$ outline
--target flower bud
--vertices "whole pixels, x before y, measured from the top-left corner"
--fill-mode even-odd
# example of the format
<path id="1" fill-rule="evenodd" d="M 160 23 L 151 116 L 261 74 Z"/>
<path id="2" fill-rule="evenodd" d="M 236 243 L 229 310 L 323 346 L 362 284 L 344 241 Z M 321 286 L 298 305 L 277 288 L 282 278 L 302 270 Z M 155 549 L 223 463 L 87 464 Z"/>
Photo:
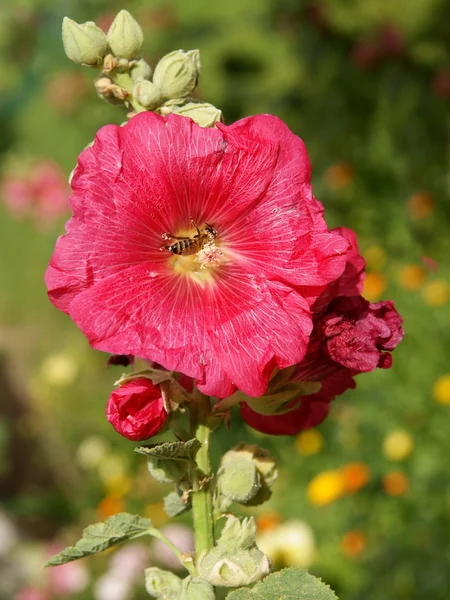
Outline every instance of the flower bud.
<path id="1" fill-rule="evenodd" d="M 173 109 L 173 112 L 190 118 L 200 126 L 205 128 L 212 127 L 218 122 L 222 122 L 222 112 L 211 104 L 207 103 L 200 103 L 190 102 L 182 106 L 178 106 Z"/>
<path id="2" fill-rule="evenodd" d="M 69 59 L 78 64 L 92 66 L 96 66 L 100 64 L 101 60 L 106 54 L 108 45 L 105 33 L 91 21 L 87 22 L 83 24 L 79 24 L 68 17 L 64 17 L 62 28 L 62 37 L 65 53 Z"/>
<path id="3" fill-rule="evenodd" d="M 148 459 L 148 470 L 152 477 L 161 483 L 175 483 L 181 480 L 184 476 L 186 474 L 187 462 L 183 461 L 157 459 L 150 457 Z"/>
<path id="4" fill-rule="evenodd" d="M 183 98 L 187 96 L 193 91 L 197 84 L 200 72 L 200 56 L 198 50 L 187 51 L 179 50 L 170 53 L 163 57 L 157 65 L 154 72 L 153 81 L 160 89 L 164 99 Z"/>
<path id="5" fill-rule="evenodd" d="M 134 83 L 144 80 L 150 80 L 152 73 L 152 68 L 143 58 L 136 60 L 130 70 L 130 75 Z"/>
<path id="6" fill-rule="evenodd" d="M 148 593 L 155 598 L 165 600 L 178 600 L 181 586 L 181 579 L 177 576 L 169 571 L 165 571 L 156 567 L 153 567 L 145 569 L 145 586 Z"/>
<path id="7" fill-rule="evenodd" d="M 177 600 L 215 600 L 216 596 L 212 585 L 201 579 L 189 576 L 182 581 L 180 594 Z"/>
<path id="8" fill-rule="evenodd" d="M 150 81 L 145 80 L 141 80 L 134 85 L 133 91 L 133 95 L 140 104 L 144 107 L 150 110 L 155 108 L 161 103 L 162 99 L 161 92 L 157 86 Z"/>
<path id="9" fill-rule="evenodd" d="M 133 18 L 129 12 L 125 10 L 121 10 L 116 16 L 109 29 L 107 36 L 107 40 L 114 55 L 118 57 L 130 60 L 138 55 L 142 47 L 144 39 L 143 32 L 137 21 Z"/>
<path id="10" fill-rule="evenodd" d="M 156 434 L 162 429 L 168 418 L 159 386 L 155 386 L 149 379 L 142 377 L 127 381 L 111 394 L 108 400 L 106 409 L 107 419 L 119 433 L 130 440 L 137 441 L 145 440 Z"/>
<path id="11" fill-rule="evenodd" d="M 253 461 L 246 458 L 237 456 L 232 460 L 226 461 L 222 461 L 222 465 L 218 475 L 219 488 L 222 495 L 232 501 L 245 504 L 254 497 L 260 488 L 260 478 L 255 465 Z"/>
<path id="12" fill-rule="evenodd" d="M 230 515 L 217 545 L 203 556 L 199 563 L 199 573 L 202 578 L 213 585 L 228 587 L 236 587 L 248 585 L 260 580 L 270 572 L 270 559 L 258 549 L 255 542 L 256 534 L 256 526 L 253 518 L 240 520 Z"/>

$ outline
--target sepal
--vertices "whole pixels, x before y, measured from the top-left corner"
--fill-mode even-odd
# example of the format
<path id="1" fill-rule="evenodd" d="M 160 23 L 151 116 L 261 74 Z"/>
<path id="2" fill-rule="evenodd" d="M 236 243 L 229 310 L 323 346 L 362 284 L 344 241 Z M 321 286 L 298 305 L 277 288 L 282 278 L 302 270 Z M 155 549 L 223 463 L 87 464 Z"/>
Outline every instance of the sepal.
<path id="1" fill-rule="evenodd" d="M 167 100 L 177 98 L 184 98 L 190 94 L 195 88 L 197 84 L 200 72 L 200 57 L 199 50 L 184 51 L 183 49 L 169 53 L 160 60 L 155 69 L 153 78 L 153 82 L 161 91 L 163 98 Z"/>
<path id="2" fill-rule="evenodd" d="M 151 567 L 146 569 L 145 570 L 145 586 L 148 593 L 154 598 L 162 600 L 178 600 L 180 593 L 182 583 L 180 578 L 171 572 L 160 569 L 156 567 Z"/>
<path id="3" fill-rule="evenodd" d="M 62 37 L 65 53 L 69 59 L 78 64 L 89 66 L 97 66 L 101 64 L 103 58 L 106 54 L 108 45 L 106 35 L 95 23 L 91 21 L 81 24 L 67 17 L 64 17 L 62 27 Z"/>
<path id="4" fill-rule="evenodd" d="M 136 57 L 142 48 L 144 39 L 143 32 L 137 21 L 133 18 L 129 12 L 125 10 L 121 10 L 117 15 L 111 25 L 107 35 L 107 40 L 113 54 L 117 57 L 124 58 L 130 60 Z"/>
<path id="5" fill-rule="evenodd" d="M 212 585 L 202 579 L 195 577 L 189 576 L 182 580 L 180 594 L 177 600 L 215 600 L 216 596 Z"/>

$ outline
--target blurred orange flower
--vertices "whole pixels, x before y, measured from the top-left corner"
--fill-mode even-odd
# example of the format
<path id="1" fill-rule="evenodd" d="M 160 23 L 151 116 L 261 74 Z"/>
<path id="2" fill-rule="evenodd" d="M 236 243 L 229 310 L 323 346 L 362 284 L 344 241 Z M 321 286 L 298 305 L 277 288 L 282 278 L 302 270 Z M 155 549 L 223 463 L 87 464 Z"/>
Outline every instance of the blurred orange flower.
<path id="1" fill-rule="evenodd" d="M 408 212 L 411 218 L 415 220 L 420 220 L 426 217 L 434 210 L 435 206 L 435 201 L 429 193 L 425 192 L 420 192 L 411 196 L 407 201 L 407 206 Z"/>
<path id="2" fill-rule="evenodd" d="M 422 293 L 425 303 L 429 306 L 434 307 L 438 307 L 442 306 L 448 302 L 450 295 L 450 291 L 449 284 L 442 280 L 435 280 L 435 281 L 428 283 L 426 287 L 423 289 Z"/>
<path id="3" fill-rule="evenodd" d="M 399 279 L 401 286 L 408 290 L 416 290 L 421 287 L 425 280 L 426 276 L 426 272 L 424 268 L 418 265 L 407 265 L 401 270 Z"/>
<path id="4" fill-rule="evenodd" d="M 438 378 L 434 384 L 433 389 L 433 393 L 435 400 L 439 403 L 443 405 L 450 405 L 450 374 L 445 374 Z"/>
<path id="5" fill-rule="evenodd" d="M 365 550 L 366 546 L 366 538 L 363 532 L 356 530 L 347 532 L 342 538 L 341 541 L 341 549 L 344 555 L 350 558 L 356 558 Z"/>
<path id="6" fill-rule="evenodd" d="M 328 470 L 320 473 L 309 482 L 307 489 L 307 495 L 311 504 L 318 506 L 324 506 L 333 502 L 342 496 L 345 492 L 343 479 L 341 473 L 336 470 Z"/>
<path id="7" fill-rule="evenodd" d="M 370 470 L 363 462 L 354 462 L 343 466 L 340 470 L 343 482 L 345 493 L 350 494 L 355 493 L 364 487 L 368 482 L 370 478 Z"/>
<path id="8" fill-rule="evenodd" d="M 266 511 L 256 516 L 256 522 L 258 533 L 270 530 L 276 528 L 281 522 L 281 515 L 276 511 Z"/>
<path id="9" fill-rule="evenodd" d="M 348 163 L 338 163 L 331 166 L 325 171 L 324 175 L 324 179 L 325 183 L 329 189 L 334 190 L 338 190 L 347 187 L 354 179 L 354 168 Z"/>
<path id="10" fill-rule="evenodd" d="M 404 495 L 407 491 L 409 487 L 409 481 L 405 474 L 400 471 L 392 471 L 383 477 L 382 482 L 383 487 L 387 494 L 395 497 Z"/>
<path id="11" fill-rule="evenodd" d="M 125 511 L 125 504 L 122 498 L 115 496 L 106 496 L 100 503 L 97 508 L 97 512 L 99 519 L 103 521 L 109 517 L 121 512 Z"/>
<path id="12" fill-rule="evenodd" d="M 387 286 L 387 282 L 385 276 L 378 272 L 373 272 L 367 274 L 364 282 L 363 295 L 369 302 L 375 302 L 380 299 Z"/>

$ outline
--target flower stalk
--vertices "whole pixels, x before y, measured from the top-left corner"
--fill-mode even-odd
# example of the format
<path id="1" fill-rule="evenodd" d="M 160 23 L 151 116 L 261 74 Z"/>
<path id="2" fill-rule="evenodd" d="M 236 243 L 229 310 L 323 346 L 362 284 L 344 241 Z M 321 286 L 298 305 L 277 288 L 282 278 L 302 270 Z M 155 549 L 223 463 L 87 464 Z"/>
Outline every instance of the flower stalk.
<path id="1" fill-rule="evenodd" d="M 195 554 L 197 565 L 201 556 L 213 547 L 214 543 L 213 511 L 211 490 L 210 483 L 211 471 L 209 453 L 210 437 L 211 429 L 208 423 L 210 416 L 210 401 L 208 397 L 195 390 L 193 394 L 196 400 L 191 412 L 191 419 L 192 427 L 195 437 L 200 441 L 202 445 L 196 457 L 198 467 L 194 482 L 194 489 L 192 493 L 192 505 L 195 540 Z"/>

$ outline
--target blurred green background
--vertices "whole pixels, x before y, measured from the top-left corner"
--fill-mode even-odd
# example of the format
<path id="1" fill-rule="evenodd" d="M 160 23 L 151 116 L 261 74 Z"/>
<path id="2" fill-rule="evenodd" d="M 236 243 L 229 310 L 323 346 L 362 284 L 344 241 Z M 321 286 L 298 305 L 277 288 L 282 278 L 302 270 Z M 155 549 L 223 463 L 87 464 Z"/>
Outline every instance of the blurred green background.
<path id="1" fill-rule="evenodd" d="M 115 1 L 89 0 L 4 0 L 0 7 L 0 495 L 0 598 L 7 600 L 132 600 L 146 597 L 136 555 L 149 566 L 162 558 L 142 545 L 129 552 L 129 584 L 106 576 L 114 570 L 114 553 L 93 558 L 59 578 L 40 569 L 53 543 L 74 543 L 83 525 L 122 510 L 141 512 L 164 525 L 161 497 L 166 491 L 149 479 L 141 457 L 132 453 L 133 444 L 119 437 L 105 420 L 104 405 L 121 367 L 105 368 L 106 355 L 92 351 L 75 325 L 48 302 L 43 282 L 44 271 L 68 213 L 66 180 L 79 154 L 103 124 L 123 122 L 124 111 L 99 101 L 93 92 L 93 71 L 78 68 L 66 59 L 60 39 L 61 20 L 66 14 L 79 22 L 93 20 L 106 29 L 119 9 L 126 8 L 140 21 L 145 33 L 144 57 L 152 64 L 171 50 L 200 48 L 203 71 L 196 95 L 222 109 L 227 123 L 260 112 L 277 114 L 305 141 L 312 161 L 314 193 L 325 205 L 328 224 L 356 229 L 369 268 L 364 294 L 370 301 L 393 298 L 405 321 L 406 337 L 394 354 L 394 368 L 358 377 L 358 388 L 335 400 L 330 418 L 317 430 L 293 438 L 256 436 L 234 416 L 230 432 L 223 427 L 215 437 L 215 457 L 242 439 L 262 444 L 281 460 L 281 476 L 272 501 L 257 513 L 261 542 L 278 565 L 304 565 L 331 585 L 342 600 L 447 600 L 450 596 L 450 207 L 449 198 L 450 2 L 446 0 L 228 0 Z M 190 536 L 185 528 L 174 533 Z"/>

